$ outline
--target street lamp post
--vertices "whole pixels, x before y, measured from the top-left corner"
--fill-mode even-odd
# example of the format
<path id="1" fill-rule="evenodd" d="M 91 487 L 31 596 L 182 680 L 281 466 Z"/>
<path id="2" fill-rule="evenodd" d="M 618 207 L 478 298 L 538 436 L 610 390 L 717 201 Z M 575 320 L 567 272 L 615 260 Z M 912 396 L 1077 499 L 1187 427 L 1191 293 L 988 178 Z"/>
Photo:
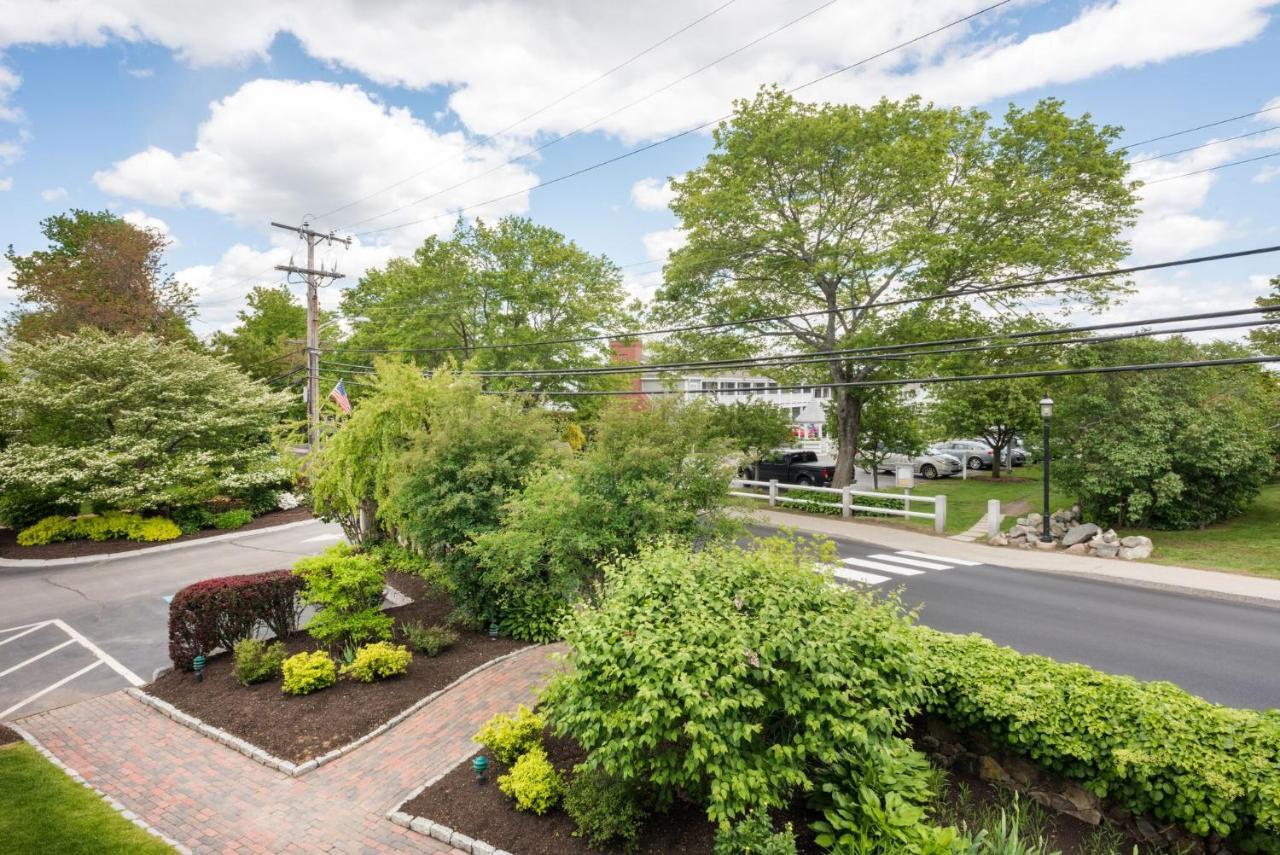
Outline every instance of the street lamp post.
<path id="1" fill-rule="evenodd" d="M 1040 411 L 1043 426 L 1042 445 L 1043 487 L 1043 512 L 1041 542 L 1052 543 L 1050 516 L 1050 457 L 1049 450 L 1050 428 L 1050 420 L 1053 410 L 1053 400 L 1046 395 L 1040 402 Z"/>

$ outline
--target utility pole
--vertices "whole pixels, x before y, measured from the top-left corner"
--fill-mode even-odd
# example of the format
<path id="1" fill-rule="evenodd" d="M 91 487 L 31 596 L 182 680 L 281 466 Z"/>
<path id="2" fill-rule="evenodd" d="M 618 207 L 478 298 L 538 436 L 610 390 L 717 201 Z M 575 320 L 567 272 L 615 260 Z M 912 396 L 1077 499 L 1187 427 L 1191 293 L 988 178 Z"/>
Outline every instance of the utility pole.
<path id="1" fill-rule="evenodd" d="M 340 243 L 349 248 L 351 239 L 336 237 L 333 232 L 323 233 L 311 230 L 306 220 L 299 226 L 292 226 L 272 221 L 272 226 L 296 233 L 307 241 L 307 261 L 305 267 L 298 267 L 293 264 L 275 266 L 276 270 L 302 275 L 307 286 L 306 302 L 307 316 L 306 344 L 307 366 L 306 396 L 309 449 L 314 452 L 319 449 L 319 317 L 318 294 L 319 283 L 322 278 L 336 280 L 344 277 L 335 270 L 316 269 L 314 257 L 316 245 L 321 242 Z"/>

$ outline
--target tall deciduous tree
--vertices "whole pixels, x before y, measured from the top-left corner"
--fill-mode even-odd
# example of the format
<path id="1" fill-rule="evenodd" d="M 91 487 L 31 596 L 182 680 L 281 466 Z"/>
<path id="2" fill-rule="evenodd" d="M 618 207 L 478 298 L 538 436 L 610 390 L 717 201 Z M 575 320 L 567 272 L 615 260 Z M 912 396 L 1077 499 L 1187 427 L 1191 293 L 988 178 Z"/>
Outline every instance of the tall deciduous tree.
<path id="1" fill-rule="evenodd" d="M 10 245 L 5 255 L 13 270 L 11 278 L 21 306 L 8 318 L 8 333 L 18 341 L 32 341 L 48 335 L 73 334 L 86 327 L 117 334 L 153 334 L 169 340 L 195 341 L 187 323 L 194 314 L 193 290 L 165 271 L 162 256 L 170 240 L 154 229 L 136 227 L 111 213 L 74 210 L 69 213 L 51 216 L 40 223 L 50 247 L 19 256 Z"/>
<path id="2" fill-rule="evenodd" d="M 886 459 L 894 453 L 913 457 L 921 452 L 924 446 L 924 439 L 917 405 L 901 387 L 891 386 L 876 389 L 864 396 L 859 438 L 859 462 L 871 470 L 874 488 L 879 489 L 879 474 Z"/>
<path id="3" fill-rule="evenodd" d="M 1274 325 L 1255 329 L 1250 334 L 1251 340 L 1256 347 L 1271 355 L 1280 354 L 1280 326 Z M 1280 275 L 1271 279 L 1272 292 L 1259 298 L 1256 302 L 1259 307 L 1275 306 L 1277 311 L 1273 313 L 1268 313 L 1263 317 L 1280 323 Z"/>
<path id="4" fill-rule="evenodd" d="M 762 400 L 753 400 L 714 405 L 711 410 L 710 428 L 713 434 L 725 438 L 738 451 L 747 456 L 754 458 L 788 441 L 792 434 L 791 418 L 789 413 L 770 401 Z"/>
<path id="5" fill-rule="evenodd" d="M 808 311 L 816 316 L 755 322 L 736 329 L 744 350 L 759 350 L 758 342 L 813 351 L 915 340 L 943 330 L 954 319 L 973 318 L 977 304 L 964 294 L 995 279 L 1089 271 L 1123 258 L 1128 247 L 1119 235 L 1135 219 L 1135 200 L 1122 151 L 1110 151 L 1119 130 L 1065 115 L 1061 102 L 1046 100 L 1029 109 L 1011 107 L 997 126 L 984 111 L 936 108 L 915 98 L 870 106 L 803 104 L 774 88 L 765 88 L 751 101 L 738 102 L 733 118 L 715 131 L 715 149 L 704 165 L 675 182 L 674 208 L 689 241 L 672 255 L 656 302 L 658 318 L 730 321 Z M 850 483 L 864 397 L 846 386 L 835 393 L 839 448 L 835 484 Z M 1120 286 L 1111 278 L 1037 289 L 1036 297 L 1069 295 L 1101 305 Z M 825 368 L 829 382 L 856 382 L 876 376 L 880 363 L 833 358 Z M 877 308 L 848 308 L 887 299 L 947 296 L 944 300 Z"/>
<path id="6" fill-rule="evenodd" d="M 246 296 L 246 307 L 237 313 L 238 325 L 230 332 L 217 332 L 210 343 L 214 352 L 226 357 L 251 376 L 262 379 L 278 376 L 296 368 L 305 368 L 306 360 L 302 345 L 306 332 L 306 310 L 301 300 L 293 295 L 285 285 L 257 286 Z M 331 315 L 322 312 L 322 321 L 330 319 Z"/>

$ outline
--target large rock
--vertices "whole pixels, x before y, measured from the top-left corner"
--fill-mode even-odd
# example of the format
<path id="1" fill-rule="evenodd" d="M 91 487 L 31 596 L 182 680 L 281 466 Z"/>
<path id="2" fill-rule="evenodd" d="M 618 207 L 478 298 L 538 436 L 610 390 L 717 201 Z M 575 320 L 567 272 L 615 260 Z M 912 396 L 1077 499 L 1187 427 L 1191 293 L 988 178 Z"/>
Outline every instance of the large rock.
<path id="1" fill-rule="evenodd" d="M 1147 545 L 1151 545 L 1152 541 L 1148 538 L 1144 536 L 1127 536 L 1122 538 L 1120 542 L 1123 547 L 1132 548 Z"/>
<path id="2" fill-rule="evenodd" d="M 1150 557 L 1153 551 L 1153 546 L 1149 543 L 1131 547 L 1121 546 L 1118 551 L 1118 557 L 1128 560 L 1135 560 L 1144 559 Z"/>
<path id="3" fill-rule="evenodd" d="M 1078 555 L 1088 555 L 1088 544 L 1084 543 L 1076 543 L 1064 549 L 1067 554 Z"/>
<path id="4" fill-rule="evenodd" d="M 1095 556 L 1103 558 L 1115 558 L 1121 548 L 1118 543 L 1104 541 L 1100 542 L 1096 539 L 1091 542 Z"/>
<path id="5" fill-rule="evenodd" d="M 1090 523 L 1073 526 L 1067 531 L 1062 540 L 1062 546 L 1067 547 L 1086 542 L 1091 539 L 1099 533 L 1100 529 L 1096 524 Z"/>
<path id="6" fill-rule="evenodd" d="M 1118 543 L 1119 537 L 1113 529 L 1109 529 L 1101 535 L 1102 542 L 1110 544 Z"/>
<path id="7" fill-rule="evenodd" d="M 1042 515 L 1038 513 L 1032 513 L 1027 516 L 1026 519 L 1025 525 L 1032 528 L 1036 528 L 1041 526 L 1043 519 Z"/>
<path id="8" fill-rule="evenodd" d="M 988 544 L 995 546 L 1006 546 L 1009 544 L 1009 540 L 1006 535 L 998 533 L 988 538 Z"/>

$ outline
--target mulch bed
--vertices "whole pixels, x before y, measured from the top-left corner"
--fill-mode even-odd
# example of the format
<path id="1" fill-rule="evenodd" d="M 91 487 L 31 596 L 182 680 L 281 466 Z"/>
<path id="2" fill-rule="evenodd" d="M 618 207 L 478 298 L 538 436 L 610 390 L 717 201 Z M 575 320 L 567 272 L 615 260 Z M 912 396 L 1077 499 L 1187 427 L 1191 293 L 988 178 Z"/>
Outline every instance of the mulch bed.
<path id="1" fill-rule="evenodd" d="M 243 527 L 231 531 L 215 529 L 209 529 L 164 542 L 138 542 L 126 540 L 96 541 L 84 539 L 59 542 L 36 546 L 18 546 L 17 541 L 17 530 L 0 527 L 0 558 L 17 559 L 48 559 L 92 556 L 128 552 L 169 544 L 186 542 L 231 533 L 241 533 L 288 523 L 311 519 L 312 514 L 309 508 L 299 507 L 289 510 L 272 511 L 257 517 Z"/>
<path id="2" fill-rule="evenodd" d="M 21 737 L 14 731 L 0 724 L 0 746 L 18 742 L 21 741 Z"/>
<path id="3" fill-rule="evenodd" d="M 202 683 L 191 672 L 172 671 L 143 689 L 209 724 L 239 737 L 282 759 L 300 764 L 349 743 L 366 734 L 426 696 L 447 686 L 460 676 L 494 658 L 529 645 L 509 638 L 490 639 L 486 633 L 461 630 L 459 642 L 432 659 L 416 653 L 406 675 L 368 684 L 341 678 L 336 685 L 301 697 L 283 694 L 279 678 L 245 688 L 234 678 L 231 655 L 223 653 L 209 658 Z M 418 621 L 426 625 L 444 623 L 453 607 L 447 597 L 427 590 L 419 578 L 391 572 L 387 583 L 415 599 L 414 603 L 385 611 L 396 620 L 394 641 L 403 643 L 398 626 L 403 621 Z M 302 630 L 284 640 L 289 654 L 317 649 L 319 645 Z"/>

